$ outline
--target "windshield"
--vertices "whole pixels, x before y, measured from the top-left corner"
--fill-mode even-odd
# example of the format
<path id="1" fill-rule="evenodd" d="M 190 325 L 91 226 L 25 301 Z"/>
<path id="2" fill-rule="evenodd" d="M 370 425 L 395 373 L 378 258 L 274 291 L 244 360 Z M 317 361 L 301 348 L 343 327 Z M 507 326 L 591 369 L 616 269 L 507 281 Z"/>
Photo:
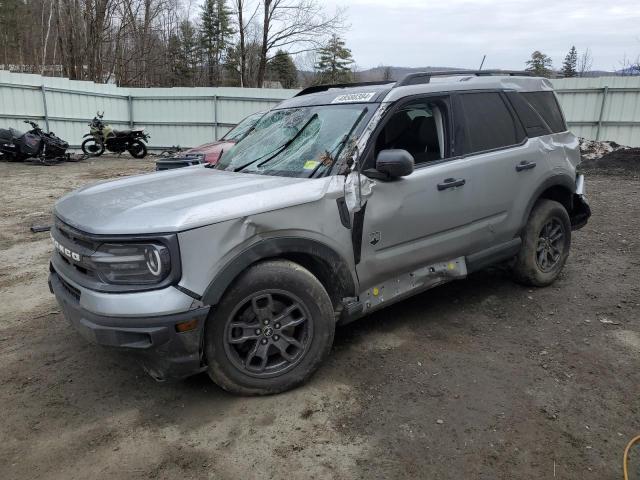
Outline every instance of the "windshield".
<path id="1" fill-rule="evenodd" d="M 251 130 L 255 125 L 258 120 L 264 115 L 264 112 L 259 112 L 248 116 L 225 134 L 221 139 L 222 140 L 230 141 L 236 143 L 243 139 Z"/>
<path id="2" fill-rule="evenodd" d="M 319 177 L 328 173 L 340 155 L 348 149 L 343 148 L 356 137 L 357 128 L 367 124 L 363 120 L 369 112 L 366 105 L 361 104 L 313 106 L 276 110 L 267 113 L 260 119 L 251 133 L 233 149 L 225 153 L 215 168 L 224 170 L 260 174 L 299 177 Z"/>

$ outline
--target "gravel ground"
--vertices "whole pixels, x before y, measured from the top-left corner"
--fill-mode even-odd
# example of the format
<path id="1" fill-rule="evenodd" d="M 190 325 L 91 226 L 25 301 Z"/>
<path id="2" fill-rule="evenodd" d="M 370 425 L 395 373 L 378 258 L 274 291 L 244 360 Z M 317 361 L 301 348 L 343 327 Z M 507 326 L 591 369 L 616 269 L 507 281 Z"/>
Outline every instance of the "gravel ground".
<path id="1" fill-rule="evenodd" d="M 47 233 L 31 234 L 29 225 L 48 222 L 53 201 L 67 191 L 88 182 L 153 170 L 153 160 L 105 159 L 53 167 L 0 163 L 0 409 L 0 479 L 203 478 L 219 479 L 328 478 L 619 479 L 625 442 L 640 431 L 640 237 L 640 178 L 628 175 L 589 175 L 586 182 L 594 214 L 589 224 L 574 235 L 572 253 L 559 282 L 546 289 L 528 289 L 513 283 L 503 269 L 493 269 L 432 290 L 338 330 L 332 356 L 307 385 L 286 394 L 264 398 L 238 398 L 224 393 L 203 374 L 181 382 L 158 384 L 143 373 L 128 357 L 86 344 L 66 323 L 46 285 L 50 241 Z M 633 473 L 640 473 L 634 459 Z"/>

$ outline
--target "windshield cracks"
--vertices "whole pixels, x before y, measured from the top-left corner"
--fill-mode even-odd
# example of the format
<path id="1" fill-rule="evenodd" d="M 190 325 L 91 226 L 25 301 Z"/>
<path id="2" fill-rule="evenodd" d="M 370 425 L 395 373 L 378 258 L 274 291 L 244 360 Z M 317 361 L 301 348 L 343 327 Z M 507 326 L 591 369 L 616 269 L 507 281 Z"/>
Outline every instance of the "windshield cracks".
<path id="1" fill-rule="evenodd" d="M 255 126 L 252 132 L 231 150 L 225 153 L 215 168 L 223 170 L 258 174 L 312 178 L 329 174 L 338 159 L 352 151 L 354 134 L 362 124 L 369 111 L 365 105 L 359 104 L 349 105 L 328 105 L 275 110 L 267 113 Z"/>

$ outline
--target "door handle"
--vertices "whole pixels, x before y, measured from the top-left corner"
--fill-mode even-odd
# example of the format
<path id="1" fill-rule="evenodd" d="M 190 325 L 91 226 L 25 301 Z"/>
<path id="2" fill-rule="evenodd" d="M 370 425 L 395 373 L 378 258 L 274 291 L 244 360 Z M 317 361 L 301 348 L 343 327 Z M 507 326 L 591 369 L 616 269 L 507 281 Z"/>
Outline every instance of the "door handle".
<path id="1" fill-rule="evenodd" d="M 445 190 L 446 189 L 453 188 L 465 185 L 466 181 L 465 179 L 446 178 L 442 183 L 437 184 L 437 187 L 439 191 Z"/>
<path id="2" fill-rule="evenodd" d="M 535 162 L 523 161 L 516 165 L 516 171 L 518 172 L 535 168 L 537 164 Z"/>

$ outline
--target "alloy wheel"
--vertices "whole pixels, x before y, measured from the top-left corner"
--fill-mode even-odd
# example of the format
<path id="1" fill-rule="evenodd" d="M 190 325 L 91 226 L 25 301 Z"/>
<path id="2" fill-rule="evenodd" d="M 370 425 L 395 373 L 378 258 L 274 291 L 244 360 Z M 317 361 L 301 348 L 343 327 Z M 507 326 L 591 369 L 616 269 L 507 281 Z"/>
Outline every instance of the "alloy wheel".
<path id="1" fill-rule="evenodd" d="M 280 290 L 266 290 L 254 294 L 240 302 L 233 312 L 225 328 L 225 352 L 236 368 L 251 376 L 263 378 L 276 376 L 284 373 L 292 368 L 303 358 L 311 343 L 313 332 L 311 317 L 305 305 L 292 293 Z"/>
<path id="2" fill-rule="evenodd" d="M 543 272 L 547 272 L 553 269 L 561 259 L 564 252 L 565 244 L 565 234 L 564 227 L 560 220 L 554 217 L 548 220 L 543 226 L 540 232 L 536 248 L 536 262 L 538 266 Z"/>

